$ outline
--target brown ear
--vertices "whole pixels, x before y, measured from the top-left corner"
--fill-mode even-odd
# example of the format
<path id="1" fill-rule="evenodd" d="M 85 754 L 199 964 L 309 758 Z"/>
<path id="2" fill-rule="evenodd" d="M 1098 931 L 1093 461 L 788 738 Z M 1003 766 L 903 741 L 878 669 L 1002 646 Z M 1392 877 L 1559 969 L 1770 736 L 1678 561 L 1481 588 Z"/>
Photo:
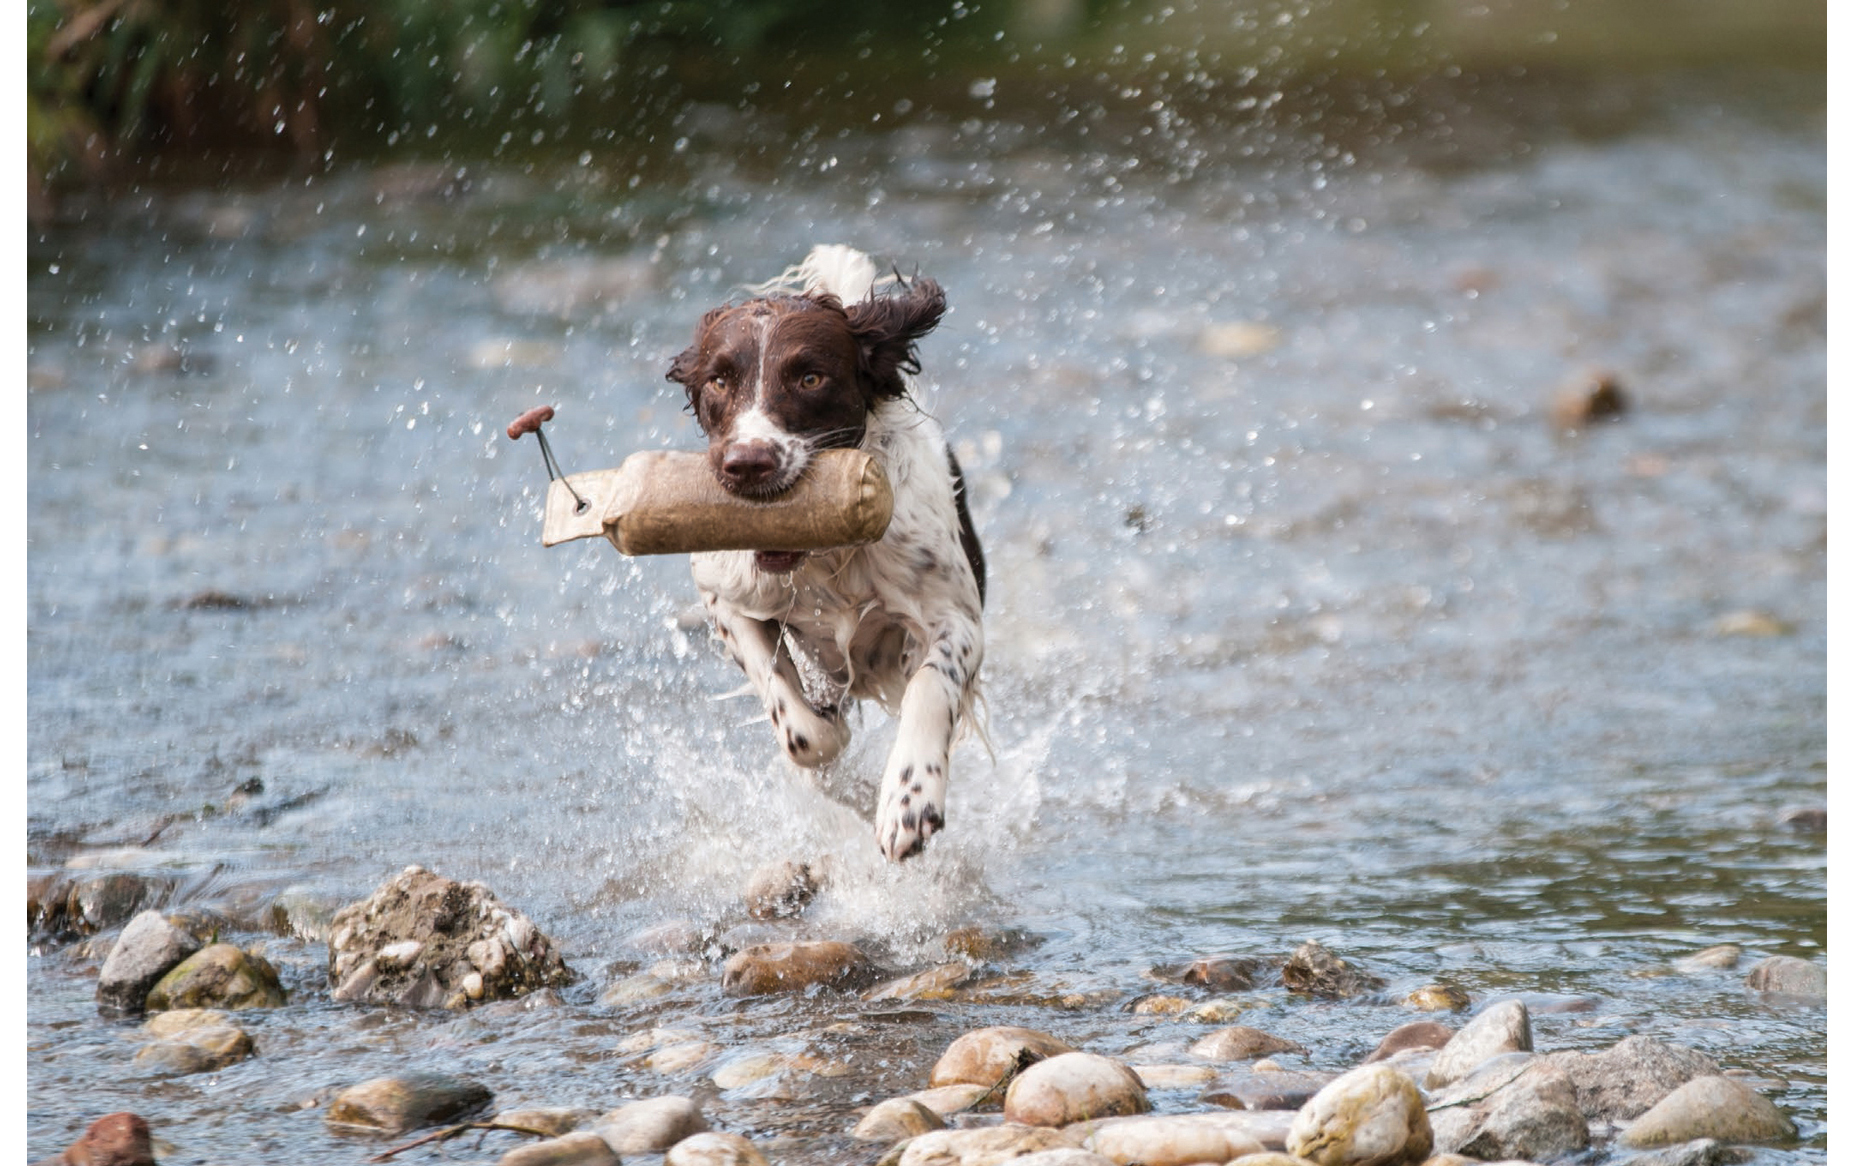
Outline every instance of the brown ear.
<path id="1" fill-rule="evenodd" d="M 900 398 L 906 390 L 902 375 L 921 371 L 915 343 L 934 329 L 946 310 L 945 293 L 935 281 L 924 277 L 913 280 L 900 295 L 872 297 L 846 309 L 846 315 L 861 352 L 863 368 L 871 393 L 878 399 Z"/>
<path id="2" fill-rule="evenodd" d="M 700 369 L 702 340 L 710 328 L 728 308 L 724 305 L 706 312 L 696 327 L 694 342 L 671 360 L 666 375 L 666 379 L 683 385 L 687 394 L 690 410 L 694 410 L 701 383 L 702 370 Z"/>

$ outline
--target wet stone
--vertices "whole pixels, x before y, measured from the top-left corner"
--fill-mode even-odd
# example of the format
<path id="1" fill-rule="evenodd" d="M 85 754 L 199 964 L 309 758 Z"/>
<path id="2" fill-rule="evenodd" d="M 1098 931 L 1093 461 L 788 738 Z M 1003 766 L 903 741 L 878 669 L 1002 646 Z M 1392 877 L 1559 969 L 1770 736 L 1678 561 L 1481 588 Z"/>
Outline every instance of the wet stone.
<path id="1" fill-rule="evenodd" d="M 931 1088 L 906 1095 L 908 1100 L 916 1101 L 944 1119 L 969 1109 L 988 1097 L 994 1099 L 994 1104 L 1001 1104 L 1001 1100 L 990 1086 L 975 1084 L 950 1084 Z"/>
<path id="2" fill-rule="evenodd" d="M 1718 970 L 1728 970 L 1736 967 L 1742 956 L 1742 949 L 1736 944 L 1723 944 L 1706 948 L 1674 962 L 1675 970 L 1685 974 L 1692 974 Z"/>
<path id="3" fill-rule="evenodd" d="M 1130 1066 L 1149 1090 L 1163 1090 L 1192 1088 L 1210 1083 L 1217 1078 L 1217 1069 L 1207 1065 L 1135 1064 Z"/>
<path id="4" fill-rule="evenodd" d="M 71 877 L 60 873 L 29 883 L 28 922 L 32 932 L 56 936 L 90 935 L 130 920 L 140 909 L 158 906 L 170 897 L 174 885 L 167 879 L 122 872 Z"/>
<path id="5" fill-rule="evenodd" d="M 600 993 L 599 1002 L 603 1007 L 616 1009 L 671 994 L 677 986 L 672 982 L 659 976 L 646 973 L 627 977 L 616 982 Z"/>
<path id="6" fill-rule="evenodd" d="M 1034 948 L 1043 941 L 1040 937 L 1019 929 L 971 926 L 951 930 L 943 939 L 943 946 L 948 955 L 976 964 L 996 962 Z"/>
<path id="7" fill-rule="evenodd" d="M 504 1154 L 496 1166 L 621 1166 L 621 1160 L 598 1134 L 588 1132 L 576 1132 L 515 1148 Z"/>
<path id="8" fill-rule="evenodd" d="M 1422 1097 L 1412 1079 L 1384 1065 L 1366 1065 L 1348 1072 L 1321 1090 L 1295 1117 L 1285 1146 L 1288 1151 L 1324 1166 L 1403 1166 L 1423 1161 L 1432 1150 L 1433 1135 Z"/>
<path id="9" fill-rule="evenodd" d="M 1779 823 L 1798 833 L 1826 833 L 1827 806 L 1797 806 L 1784 808 L 1778 815 Z"/>
<path id="10" fill-rule="evenodd" d="M 93 1122 L 79 1139 L 59 1154 L 38 1166 L 155 1166 L 150 1130 L 144 1118 L 129 1112 L 117 1112 L 102 1117 Z"/>
<path id="11" fill-rule="evenodd" d="M 908 1140 L 882 1157 L 878 1166 L 993 1166 L 1047 1150 L 1079 1148 L 1077 1139 L 1061 1130 L 1012 1123 L 981 1128 L 931 1131 Z"/>
<path id="12" fill-rule="evenodd" d="M 324 1119 L 332 1127 L 383 1134 L 395 1134 L 457 1118 L 485 1107 L 493 1097 L 488 1089 L 473 1081 L 435 1073 L 411 1073 L 368 1080 L 344 1090 L 331 1101 Z"/>
<path id="13" fill-rule="evenodd" d="M 1825 997 L 1827 993 L 1827 974 L 1825 968 L 1809 961 L 1787 956 L 1773 956 L 1760 961 L 1752 967 L 1746 978 L 1746 986 L 1752 990 L 1769 994 L 1796 997 Z"/>
<path id="14" fill-rule="evenodd" d="M 950 998 L 954 990 L 971 977 L 971 969 L 966 963 L 949 963 L 882 983 L 864 993 L 862 998 L 872 1002 L 888 1000 L 936 1000 Z"/>
<path id="15" fill-rule="evenodd" d="M 1403 1002 L 1406 1007 L 1419 1011 L 1429 1012 L 1450 1011 L 1464 1011 L 1470 1007 L 1471 1000 L 1468 994 L 1460 989 L 1451 986 L 1431 984 L 1420 987 L 1407 995 Z"/>
<path id="16" fill-rule="evenodd" d="M 1336 1078 L 1336 1074 L 1295 1072 L 1262 1072 L 1231 1082 L 1217 1089 L 1206 1092 L 1200 1099 L 1207 1103 L 1229 1109 L 1258 1110 L 1297 1110 Z"/>
<path id="17" fill-rule="evenodd" d="M 201 948 L 199 940 L 155 910 L 146 910 L 135 916 L 120 934 L 99 975 L 96 996 L 99 1009 L 112 1014 L 140 1012 L 143 1008 L 149 991 L 165 974 Z"/>
<path id="18" fill-rule="evenodd" d="M 758 867 L 749 877 L 743 895 L 750 916 L 761 921 L 799 915 L 821 889 L 822 881 L 809 864 L 779 861 Z"/>
<path id="19" fill-rule="evenodd" d="M 1202 986 L 1216 992 L 1246 991 L 1262 985 L 1272 979 L 1274 967 L 1259 958 L 1220 954 L 1201 957 L 1184 966 L 1177 974 L 1178 982 Z"/>
<path id="20" fill-rule="evenodd" d="M 875 1106 L 861 1119 L 852 1131 L 852 1136 L 860 1140 L 890 1142 L 895 1142 L 931 1131 L 945 1128 L 946 1124 L 940 1115 L 919 1102 L 907 1097 L 891 1098 Z"/>
<path id="21" fill-rule="evenodd" d="M 281 1006 L 287 1002 L 275 968 L 265 959 L 253 956 L 231 944 L 213 944 L 198 951 L 168 971 L 148 992 L 144 1005 L 149 1012 L 186 1008 L 220 1007 L 233 1010 Z"/>
<path id="22" fill-rule="evenodd" d="M 801 991 L 816 985 L 844 989 L 864 988 L 879 975 L 867 957 L 853 945 L 836 941 L 805 941 L 801 942 L 759 944 L 736 953 L 723 967 L 723 990 L 730 996 L 746 996 Z"/>
<path id="23" fill-rule="evenodd" d="M 1550 412 L 1553 425 L 1560 430 L 1571 431 L 1582 429 L 1593 422 L 1611 420 L 1621 416 L 1628 410 L 1628 400 L 1616 376 L 1608 371 L 1581 375 L 1554 395 L 1551 402 Z"/>
<path id="24" fill-rule="evenodd" d="M 1701 1138 L 1673 1146 L 1640 1154 L 1628 1159 L 1627 1166 L 1733 1166 L 1750 1161 L 1753 1157 L 1752 1152 L 1742 1148 L 1730 1146 L 1711 1138 Z"/>
<path id="25" fill-rule="evenodd" d="M 705 1132 L 695 1134 L 674 1144 L 664 1157 L 663 1166 L 768 1166 L 766 1158 L 745 1138 L 733 1133 Z"/>
<path id="26" fill-rule="evenodd" d="M 138 1050 L 135 1060 L 137 1066 L 177 1076 L 218 1070 L 248 1058 L 256 1051 L 249 1035 L 230 1022 L 226 1013 L 214 1010 L 187 1009 L 156 1014 L 143 1028 L 144 1032 L 155 1039 Z"/>
<path id="27" fill-rule="evenodd" d="M 1533 1046 L 1528 1012 L 1525 1003 L 1515 1000 L 1507 1000 L 1490 1005 L 1453 1036 L 1437 1055 L 1424 1080 L 1424 1086 L 1432 1090 L 1444 1087 L 1465 1076 L 1490 1057 L 1514 1051 L 1530 1051 Z"/>
<path id="28" fill-rule="evenodd" d="M 1437 1109 L 1431 1116 L 1436 1148 L 1485 1160 L 1519 1159 L 1544 1161 L 1573 1153 L 1589 1145 L 1589 1129 L 1578 1103 L 1576 1092 L 1567 1073 L 1545 1060 L 1520 1053 L 1525 1059 L 1514 1073 L 1472 1104 L 1444 1104 L 1454 1092 L 1437 1099 Z M 1483 1074 L 1476 1074 L 1460 1084 L 1461 1092 L 1471 1097 Z"/>
<path id="29" fill-rule="evenodd" d="M 1337 957 L 1317 942 L 1309 941 L 1299 946 L 1282 968 L 1282 981 L 1291 991 L 1332 999 L 1346 999 L 1384 988 L 1385 980 L 1356 968 Z"/>
<path id="30" fill-rule="evenodd" d="M 1066 1147 L 1039 1151 L 1010 1160 L 1010 1166 L 1118 1166 L 1112 1160 L 1084 1149 Z"/>
<path id="31" fill-rule="evenodd" d="M 1202 1162 L 1222 1162 L 1248 1154 L 1264 1152 L 1264 1144 L 1238 1124 L 1226 1121 L 1218 1113 L 1140 1117 L 1092 1124 L 1083 1146 L 1122 1166 L 1137 1163 L 1141 1166 L 1182 1166 Z"/>
<path id="32" fill-rule="evenodd" d="M 1246 1001 L 1231 998 L 1207 1001 L 1192 1008 L 1180 1018 L 1191 1023 L 1227 1025 L 1239 1018 L 1250 1006 Z"/>
<path id="33" fill-rule="evenodd" d="M 328 966 L 332 995 L 336 1000 L 461 1009 L 483 1001 L 511 999 L 543 988 L 565 986 L 575 978 L 553 943 L 523 914 L 506 907 L 481 883 L 459 883 L 412 865 L 376 889 L 368 898 L 343 907 L 330 922 Z"/>
<path id="34" fill-rule="evenodd" d="M 1589 1121 L 1620 1122 L 1637 1117 L 1680 1086 L 1698 1077 L 1720 1073 L 1718 1063 L 1705 1053 L 1640 1035 L 1626 1038 L 1608 1049 L 1593 1053 L 1568 1051 L 1549 1054 L 1544 1058 L 1567 1074 L 1575 1088 L 1580 1109 Z"/>
<path id="35" fill-rule="evenodd" d="M 1446 1046 L 1454 1035 L 1454 1031 L 1439 1023 L 1432 1021 L 1416 1021 L 1398 1027 L 1387 1034 L 1363 1063 L 1373 1063 L 1385 1060 L 1399 1053 L 1411 1050 L 1438 1050 Z"/>
<path id="36" fill-rule="evenodd" d="M 1165 1016 L 1181 1014 L 1189 1010 L 1193 1005 L 1192 1001 L 1184 997 L 1162 994 L 1151 994 L 1137 998 L 1131 1003 L 1129 1011 L 1135 1015 Z"/>
<path id="37" fill-rule="evenodd" d="M 707 1130 L 708 1125 L 699 1107 L 690 1097 L 672 1095 L 633 1102 L 610 1111 L 598 1119 L 593 1128 L 607 1143 L 618 1155 L 661 1153 L 679 1141 Z"/>
<path id="38" fill-rule="evenodd" d="M 1084 1052 L 1068 1052 L 1043 1060 L 1021 1071 L 1008 1086 L 1005 1102 L 1006 1120 L 1041 1126 L 1058 1126 L 1105 1117 L 1146 1113 L 1151 1108 L 1142 1082 L 1129 1067 L 1109 1057 Z"/>
<path id="39" fill-rule="evenodd" d="M 1295 1053 L 1304 1055 L 1307 1051 L 1303 1046 L 1251 1027 L 1236 1025 L 1213 1032 L 1194 1043 L 1189 1050 L 1192 1055 L 1214 1061 L 1248 1060 L 1277 1053 Z"/>
<path id="40" fill-rule="evenodd" d="M 1740 1082 L 1721 1076 L 1702 1076 L 1683 1084 L 1630 1124 L 1622 1133 L 1621 1142 L 1633 1147 L 1667 1146 L 1706 1137 L 1729 1143 L 1761 1143 L 1793 1141 L 1797 1136 L 1796 1125 L 1767 1098 Z"/>
<path id="41" fill-rule="evenodd" d="M 596 1116 L 592 1110 L 579 1107 L 526 1107 L 497 1112 L 493 1119 L 496 1123 L 517 1127 L 553 1137 L 558 1137 L 579 1129 L 590 1122 Z"/>
<path id="42" fill-rule="evenodd" d="M 1260 1153 L 1244 1155 L 1229 1162 L 1226 1166 L 1314 1166 L 1309 1160 L 1281 1151 L 1264 1151 Z"/>
<path id="43" fill-rule="evenodd" d="M 989 1088 L 1010 1074 L 1039 1060 L 1076 1051 L 1069 1045 L 1048 1034 L 1012 1026 L 996 1026 L 967 1033 L 955 1039 L 931 1070 L 930 1084 L 934 1086 L 973 1084 Z"/>
<path id="44" fill-rule="evenodd" d="M 672 920 L 631 934 L 625 941 L 630 947 L 645 953 L 661 955 L 692 955 L 702 953 L 706 943 L 706 931 L 700 924 L 686 920 Z"/>
<path id="45" fill-rule="evenodd" d="M 722 1047 L 716 1043 L 698 1040 L 665 1045 L 652 1051 L 645 1061 L 646 1066 L 655 1072 L 669 1074 L 684 1072 L 697 1068 L 722 1054 Z"/>

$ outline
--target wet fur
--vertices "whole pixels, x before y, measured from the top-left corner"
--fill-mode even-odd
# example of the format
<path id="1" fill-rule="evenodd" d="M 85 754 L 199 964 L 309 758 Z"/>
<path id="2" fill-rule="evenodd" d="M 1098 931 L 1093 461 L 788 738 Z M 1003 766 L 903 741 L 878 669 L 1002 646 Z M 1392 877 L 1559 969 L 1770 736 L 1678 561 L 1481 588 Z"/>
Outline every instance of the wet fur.
<path id="1" fill-rule="evenodd" d="M 915 855 L 944 824 L 950 754 L 955 740 L 974 723 L 983 651 L 984 561 L 965 500 L 965 484 L 938 423 L 910 400 L 908 375 L 919 371 L 916 342 L 937 324 L 946 307 L 943 291 L 931 280 L 898 281 L 892 294 L 877 294 L 874 263 L 847 247 L 819 247 L 803 263 L 744 303 L 710 310 L 698 326 L 694 343 L 672 361 L 668 377 L 684 386 L 697 421 L 709 438 L 709 461 L 723 487 L 748 496 L 783 491 L 819 449 L 861 447 L 882 464 L 895 494 L 895 512 L 884 538 L 871 546 L 811 552 L 786 571 L 782 557 L 747 550 L 693 555 L 691 569 L 718 639 L 760 698 L 780 746 L 791 762 L 810 768 L 826 766 L 840 755 L 852 736 L 844 712 L 854 699 L 874 699 L 900 719 L 878 792 L 875 838 L 884 856 L 896 861 Z"/>

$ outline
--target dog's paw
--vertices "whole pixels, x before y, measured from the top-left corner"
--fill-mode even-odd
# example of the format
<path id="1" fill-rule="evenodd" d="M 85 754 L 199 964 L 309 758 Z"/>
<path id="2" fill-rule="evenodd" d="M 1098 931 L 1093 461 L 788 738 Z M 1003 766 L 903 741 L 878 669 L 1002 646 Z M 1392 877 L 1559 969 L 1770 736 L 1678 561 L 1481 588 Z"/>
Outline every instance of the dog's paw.
<path id="1" fill-rule="evenodd" d="M 850 743 L 852 732 L 841 708 L 836 706 L 817 709 L 802 701 L 790 701 L 782 697 L 773 703 L 767 712 L 786 756 L 794 763 L 805 768 L 820 768 L 835 760 Z"/>
<path id="2" fill-rule="evenodd" d="M 915 779 L 911 767 L 903 767 L 898 773 L 885 779 L 882 799 L 876 815 L 876 837 L 879 849 L 889 861 L 898 862 L 921 853 L 930 837 L 945 827 L 942 809 L 944 782 L 924 782 Z"/>

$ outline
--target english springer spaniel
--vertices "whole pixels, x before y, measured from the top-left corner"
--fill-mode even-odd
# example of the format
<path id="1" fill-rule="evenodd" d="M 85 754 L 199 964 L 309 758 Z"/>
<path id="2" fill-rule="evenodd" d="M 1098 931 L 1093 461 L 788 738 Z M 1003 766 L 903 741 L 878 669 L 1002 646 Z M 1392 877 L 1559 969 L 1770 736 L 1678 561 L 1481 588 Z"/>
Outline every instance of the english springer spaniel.
<path id="1" fill-rule="evenodd" d="M 685 387 L 693 415 L 708 438 L 711 468 L 724 489 L 745 497 L 776 495 L 796 481 L 817 449 L 861 448 L 882 464 L 894 493 L 893 518 L 882 540 L 867 546 L 808 552 L 770 550 L 701 553 L 692 556 L 692 571 L 718 639 L 758 694 L 786 756 L 803 768 L 826 767 L 852 737 L 844 709 L 856 698 L 873 698 L 900 720 L 881 781 L 875 822 L 878 847 L 891 862 L 915 856 L 944 825 L 950 754 L 957 735 L 974 724 L 983 642 L 984 562 L 967 505 L 965 483 L 939 424 L 911 401 L 908 375 L 920 371 L 915 343 L 933 329 L 945 311 L 944 291 L 931 279 L 893 280 L 895 291 L 878 295 L 876 264 L 851 247 L 816 247 L 802 264 L 752 291 L 756 298 L 710 310 L 700 321 L 693 344 L 672 361 L 667 377 Z"/>

